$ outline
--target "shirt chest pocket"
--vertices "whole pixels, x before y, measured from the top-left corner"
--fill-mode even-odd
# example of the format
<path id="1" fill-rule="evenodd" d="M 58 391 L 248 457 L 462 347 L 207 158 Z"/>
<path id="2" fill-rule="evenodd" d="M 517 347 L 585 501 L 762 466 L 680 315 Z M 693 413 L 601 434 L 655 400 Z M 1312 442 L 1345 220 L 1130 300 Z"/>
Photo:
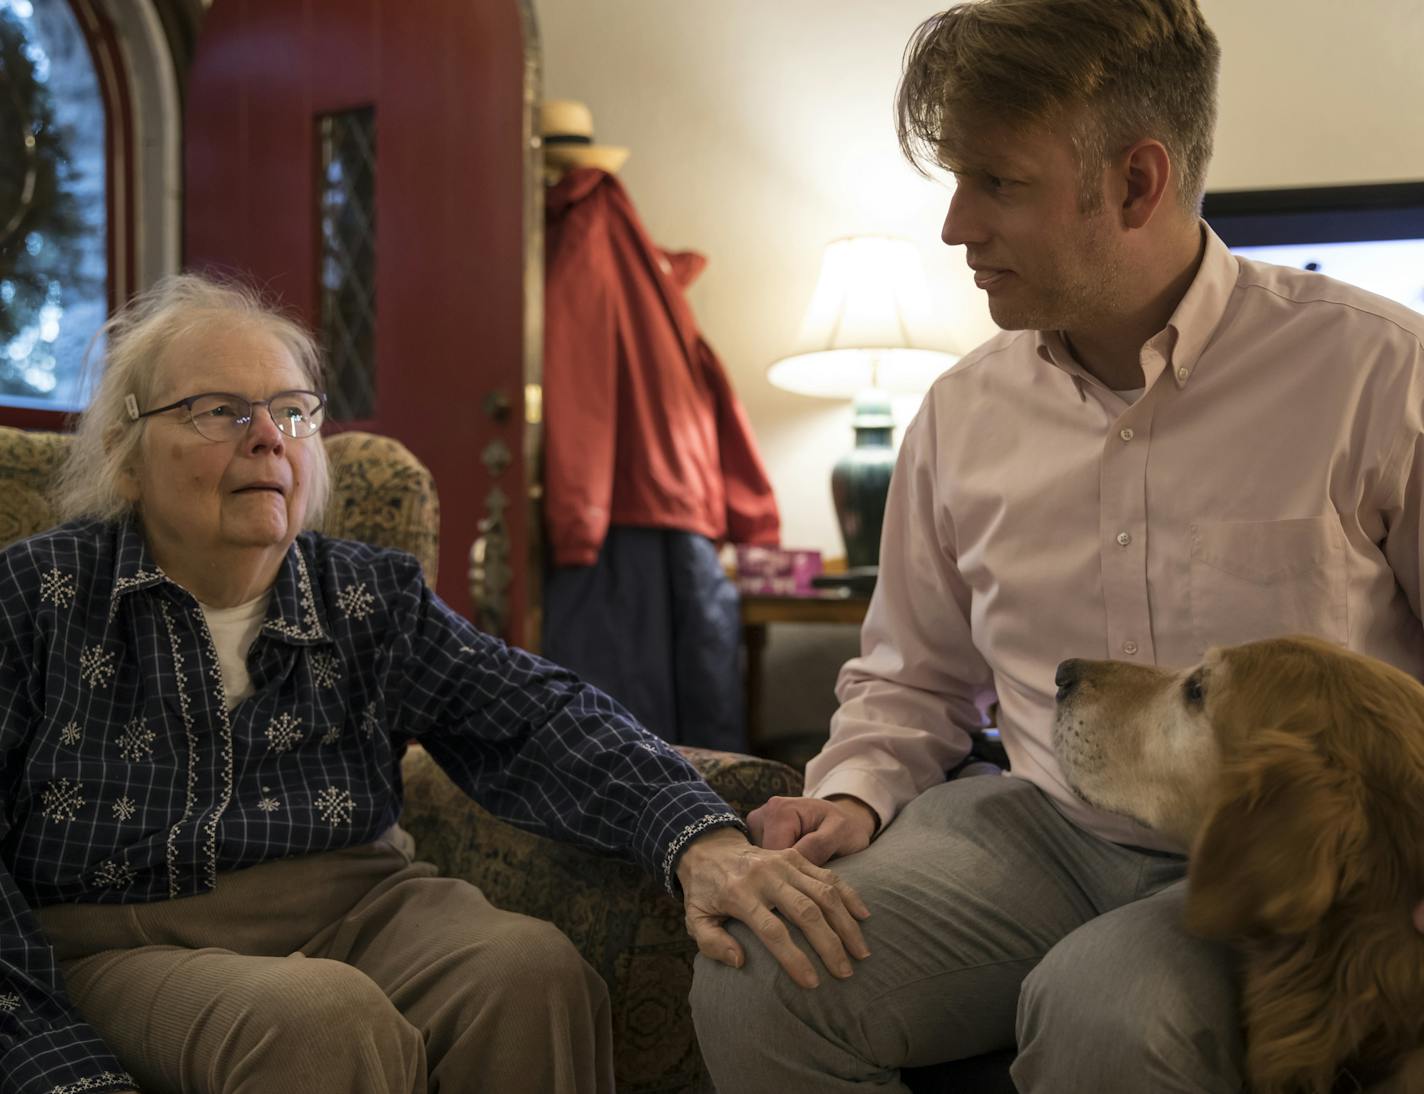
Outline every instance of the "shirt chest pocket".
<path id="1" fill-rule="evenodd" d="M 1280 635 L 1307 634 L 1343 644 L 1348 640 L 1346 540 L 1337 516 L 1258 522 L 1200 523 L 1189 528 L 1191 617 L 1199 647 L 1232 645 Z"/>

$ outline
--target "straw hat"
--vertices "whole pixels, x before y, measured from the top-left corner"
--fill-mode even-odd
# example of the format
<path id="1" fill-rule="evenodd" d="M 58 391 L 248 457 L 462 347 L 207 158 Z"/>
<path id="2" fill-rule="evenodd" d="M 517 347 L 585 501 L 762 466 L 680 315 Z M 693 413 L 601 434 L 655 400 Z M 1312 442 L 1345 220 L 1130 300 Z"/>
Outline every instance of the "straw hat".
<path id="1" fill-rule="evenodd" d="M 546 100 L 540 106 L 540 131 L 546 164 L 556 168 L 593 167 L 612 173 L 617 172 L 629 155 L 629 148 L 593 144 L 593 127 L 591 111 L 584 103 L 571 100 Z"/>

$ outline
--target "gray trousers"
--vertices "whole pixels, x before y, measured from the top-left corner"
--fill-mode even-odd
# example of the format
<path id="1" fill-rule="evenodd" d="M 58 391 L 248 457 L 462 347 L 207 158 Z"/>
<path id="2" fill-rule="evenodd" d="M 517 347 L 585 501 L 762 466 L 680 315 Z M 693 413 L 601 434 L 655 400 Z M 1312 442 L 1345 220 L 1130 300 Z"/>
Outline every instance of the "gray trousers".
<path id="1" fill-rule="evenodd" d="M 823 973 L 818 989 L 799 989 L 740 924 L 731 927 L 749 957 L 740 971 L 698 957 L 691 1002 L 703 1054 L 721 1094 L 817 1094 L 871 1088 L 904 1092 L 898 1069 L 969 1057 L 1018 1043 L 1012 1078 L 1024 1094 L 1225 1094 L 1241 1090 L 1243 1053 L 1231 959 L 1225 948 L 1193 938 L 1182 929 L 1185 860 L 1103 842 L 1066 821 L 1037 787 L 1010 777 L 978 777 L 944 783 L 915 798 L 867 850 L 829 864 L 865 899 L 872 916 L 862 925 L 871 954 L 845 982 Z"/>

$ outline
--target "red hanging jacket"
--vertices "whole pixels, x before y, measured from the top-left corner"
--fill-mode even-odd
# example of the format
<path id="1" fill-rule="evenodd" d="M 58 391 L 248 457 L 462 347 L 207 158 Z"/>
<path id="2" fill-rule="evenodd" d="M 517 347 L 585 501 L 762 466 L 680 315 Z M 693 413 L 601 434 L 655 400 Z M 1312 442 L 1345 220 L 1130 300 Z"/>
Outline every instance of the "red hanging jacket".
<path id="1" fill-rule="evenodd" d="M 592 565 L 611 524 L 685 530 L 715 539 L 775 546 L 779 540 L 779 518 L 772 490 L 745 415 L 715 354 L 702 338 L 682 290 L 706 263 L 698 254 L 667 255 L 652 243 L 618 179 L 599 169 L 572 170 L 546 194 L 546 279 L 544 369 L 544 504 L 550 548 L 555 565 Z"/>

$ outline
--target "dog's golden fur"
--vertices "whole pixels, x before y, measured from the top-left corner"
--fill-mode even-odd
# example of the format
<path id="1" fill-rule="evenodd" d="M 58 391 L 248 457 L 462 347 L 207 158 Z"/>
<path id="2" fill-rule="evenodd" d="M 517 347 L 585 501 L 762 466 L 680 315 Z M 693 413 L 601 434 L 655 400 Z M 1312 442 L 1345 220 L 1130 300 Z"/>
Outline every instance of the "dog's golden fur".
<path id="1" fill-rule="evenodd" d="M 1424 1094 L 1424 940 L 1412 923 L 1412 906 L 1424 896 L 1424 685 L 1390 666 L 1314 639 L 1290 638 L 1210 651 L 1203 664 L 1176 673 L 1113 662 L 1066 661 L 1054 743 L 1069 784 L 1087 801 L 1157 828 L 1190 848 L 1187 917 L 1189 930 L 1235 943 L 1244 957 L 1243 1004 L 1249 1088 L 1256 1094 L 1327 1094 L 1335 1089 Z"/>

